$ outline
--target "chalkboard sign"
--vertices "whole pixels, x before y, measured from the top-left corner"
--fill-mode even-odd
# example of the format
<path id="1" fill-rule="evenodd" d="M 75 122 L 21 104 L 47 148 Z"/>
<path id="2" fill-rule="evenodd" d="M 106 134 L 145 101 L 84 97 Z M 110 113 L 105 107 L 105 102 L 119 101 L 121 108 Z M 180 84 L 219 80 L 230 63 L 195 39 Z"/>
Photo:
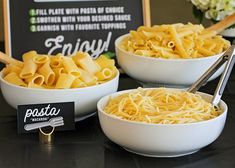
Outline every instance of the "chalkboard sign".
<path id="1" fill-rule="evenodd" d="M 20 60 L 22 54 L 30 50 L 35 50 L 39 53 L 47 53 L 51 55 L 59 53 L 66 55 L 70 55 L 74 53 L 78 50 L 86 52 L 89 52 L 92 58 L 96 58 L 102 53 L 109 51 L 114 51 L 114 41 L 119 36 L 125 34 L 141 25 L 150 25 L 150 19 L 149 0 L 69 0 L 3 0 L 4 10 L 5 39 L 6 53 Z"/>
<path id="2" fill-rule="evenodd" d="M 60 102 L 58 103 L 34 104 L 23 105 L 19 105 L 17 108 L 18 133 L 25 133 L 38 131 L 38 128 L 50 127 L 54 127 L 56 131 L 57 130 L 71 130 L 75 129 L 74 116 L 74 102 Z"/>

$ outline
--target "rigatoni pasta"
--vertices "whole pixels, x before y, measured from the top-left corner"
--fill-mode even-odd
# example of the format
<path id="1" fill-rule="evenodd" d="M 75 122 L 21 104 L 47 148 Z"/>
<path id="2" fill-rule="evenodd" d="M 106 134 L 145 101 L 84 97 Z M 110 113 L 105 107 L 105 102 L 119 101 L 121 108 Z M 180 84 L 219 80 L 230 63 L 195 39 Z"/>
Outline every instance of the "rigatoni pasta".
<path id="1" fill-rule="evenodd" d="M 25 63 L 27 60 L 32 60 L 36 55 L 37 57 L 37 52 L 35 51 L 30 51 L 25 53 L 22 55 L 22 58 Z"/>
<path id="2" fill-rule="evenodd" d="M 27 87 L 30 88 L 44 89 L 45 88 L 41 85 L 36 84 L 31 82 L 29 82 Z"/>
<path id="3" fill-rule="evenodd" d="M 10 83 L 13 84 L 20 86 L 26 87 L 27 86 L 25 82 L 14 72 L 12 72 L 8 74 L 4 77 L 4 81 L 5 80 Z"/>
<path id="4" fill-rule="evenodd" d="M 206 57 L 218 54 L 226 50 L 230 46 L 230 42 L 224 39 L 213 31 L 209 31 L 205 29 L 202 25 L 194 25 L 190 23 L 186 24 L 158 25 L 151 27 L 140 26 L 136 31 L 131 30 L 128 36 L 121 42 L 120 47 L 129 52 L 137 55 L 149 57 L 172 59 L 177 59 L 181 58 L 185 59 L 194 58 Z"/>
<path id="5" fill-rule="evenodd" d="M 107 68 L 104 68 L 104 69 L 96 74 L 96 78 L 97 76 L 98 80 L 102 80 L 100 81 L 105 80 L 112 77 L 112 73 L 113 73 L 111 69 Z"/>
<path id="6" fill-rule="evenodd" d="M 49 61 L 45 63 L 38 69 L 38 73 L 44 76 L 45 80 L 45 84 L 48 85 L 53 85 L 53 84 L 55 80 L 55 74 L 51 68 L 49 64 Z"/>
<path id="7" fill-rule="evenodd" d="M 63 65 L 62 61 L 63 55 L 62 54 L 58 54 L 55 56 L 51 57 L 50 62 L 50 66 L 53 68 L 59 68 L 63 67 Z"/>
<path id="8" fill-rule="evenodd" d="M 20 77 L 24 79 L 32 77 L 36 72 L 37 68 L 37 64 L 35 62 L 34 63 L 32 59 L 27 59 L 24 63 L 24 65 L 19 75 Z"/>
<path id="9" fill-rule="evenodd" d="M 68 57 L 63 57 L 62 62 L 64 67 L 68 74 L 71 74 L 78 77 L 81 76 L 81 73 L 79 69 L 75 63 L 74 62 L 72 58 Z"/>
<path id="10" fill-rule="evenodd" d="M 76 77 L 71 74 L 68 74 L 62 73 L 59 77 L 56 83 L 55 88 L 58 89 L 66 89 L 71 88 L 71 86 L 75 78 Z"/>
<path id="11" fill-rule="evenodd" d="M 106 68 L 115 67 L 115 61 L 112 59 L 108 59 L 105 55 L 101 55 L 94 61 L 102 68 Z"/>
<path id="12" fill-rule="evenodd" d="M 86 83 L 81 80 L 82 79 L 77 78 L 75 80 L 74 78 L 73 84 L 72 82 L 71 88 L 80 88 L 88 86 L 86 84 Z"/>
<path id="13" fill-rule="evenodd" d="M 97 73 L 101 69 L 97 63 L 93 61 L 89 54 L 87 53 L 79 52 L 78 51 L 76 55 L 72 57 L 74 61 L 77 65 L 81 67 L 86 71 L 91 74 L 93 74 Z"/>
<path id="14" fill-rule="evenodd" d="M 20 67 L 14 64 L 10 64 L 5 67 L 2 72 L 3 78 L 8 82 L 16 85 L 30 88 L 45 89 L 58 89 L 81 88 L 101 84 L 106 82 L 112 79 L 117 75 L 117 71 L 114 60 L 112 60 L 103 55 L 96 60 L 92 60 L 89 54 L 85 53 L 79 52 L 73 56 L 69 57 L 63 56 L 62 54 L 52 55 L 45 55 L 39 54 L 35 51 L 29 51 L 23 55 L 23 62 L 18 61 L 24 66 Z"/>
<path id="15" fill-rule="evenodd" d="M 43 64 L 49 61 L 49 57 L 46 55 L 36 55 L 36 56 L 32 58 L 35 63 L 38 64 Z"/>
<path id="16" fill-rule="evenodd" d="M 5 75 L 11 72 L 14 72 L 19 75 L 21 71 L 22 68 L 19 67 L 14 64 L 10 64 L 5 67 L 7 68 L 4 68 L 3 73 L 4 76 L 7 76 Z"/>
<path id="17" fill-rule="evenodd" d="M 35 72 L 34 76 L 30 77 L 31 78 L 26 78 L 25 81 L 27 83 L 31 83 L 37 85 L 42 85 L 44 82 L 44 76 L 36 73 Z"/>

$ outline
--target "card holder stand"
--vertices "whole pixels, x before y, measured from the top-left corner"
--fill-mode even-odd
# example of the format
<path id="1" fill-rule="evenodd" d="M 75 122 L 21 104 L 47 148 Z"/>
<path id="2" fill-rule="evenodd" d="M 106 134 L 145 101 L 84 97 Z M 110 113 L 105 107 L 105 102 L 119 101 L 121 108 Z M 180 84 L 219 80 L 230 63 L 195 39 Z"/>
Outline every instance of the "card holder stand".
<path id="1" fill-rule="evenodd" d="M 40 127 L 39 130 L 39 142 L 42 144 L 52 144 L 54 140 L 54 133 L 55 127 L 51 127 L 53 128 L 48 133 L 43 130 L 44 129 Z"/>

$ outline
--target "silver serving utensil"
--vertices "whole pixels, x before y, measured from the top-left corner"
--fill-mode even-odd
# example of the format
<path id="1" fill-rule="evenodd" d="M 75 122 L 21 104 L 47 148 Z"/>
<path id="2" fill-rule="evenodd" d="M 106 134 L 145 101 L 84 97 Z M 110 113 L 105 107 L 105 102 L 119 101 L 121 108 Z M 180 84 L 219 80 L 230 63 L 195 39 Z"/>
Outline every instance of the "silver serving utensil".
<path id="1" fill-rule="evenodd" d="M 25 130 L 28 131 L 36 129 L 45 127 L 49 126 L 54 127 L 58 127 L 64 125 L 63 117 L 55 117 L 53 118 L 52 118 L 48 121 L 44 122 L 40 122 L 31 124 L 26 124 L 24 127 Z"/>
<path id="2" fill-rule="evenodd" d="M 215 106 L 217 106 L 220 100 L 226 85 L 233 68 L 235 61 L 235 45 L 232 45 L 214 64 L 192 85 L 187 91 L 193 93 L 195 93 L 211 76 L 226 62 L 227 62 L 223 73 L 222 74 L 216 89 L 212 100 L 212 104 Z"/>

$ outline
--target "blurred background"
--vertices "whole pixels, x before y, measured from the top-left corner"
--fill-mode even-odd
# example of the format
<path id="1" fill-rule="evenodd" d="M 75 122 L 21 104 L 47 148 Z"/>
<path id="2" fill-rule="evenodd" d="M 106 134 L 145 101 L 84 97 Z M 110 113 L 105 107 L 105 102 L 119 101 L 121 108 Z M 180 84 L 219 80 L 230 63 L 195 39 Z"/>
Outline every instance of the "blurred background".
<path id="1" fill-rule="evenodd" d="M 151 0 L 151 12 L 152 24 L 157 24 L 174 23 L 178 23 L 180 22 L 185 23 L 190 22 L 194 23 L 198 23 L 198 22 L 193 15 L 192 9 L 192 5 L 189 0 Z M 4 39 L 3 22 L 3 17 L 2 0 L 0 0 L 0 41 L 3 41 Z M 209 25 L 209 22 L 203 22 L 204 27 Z"/>

